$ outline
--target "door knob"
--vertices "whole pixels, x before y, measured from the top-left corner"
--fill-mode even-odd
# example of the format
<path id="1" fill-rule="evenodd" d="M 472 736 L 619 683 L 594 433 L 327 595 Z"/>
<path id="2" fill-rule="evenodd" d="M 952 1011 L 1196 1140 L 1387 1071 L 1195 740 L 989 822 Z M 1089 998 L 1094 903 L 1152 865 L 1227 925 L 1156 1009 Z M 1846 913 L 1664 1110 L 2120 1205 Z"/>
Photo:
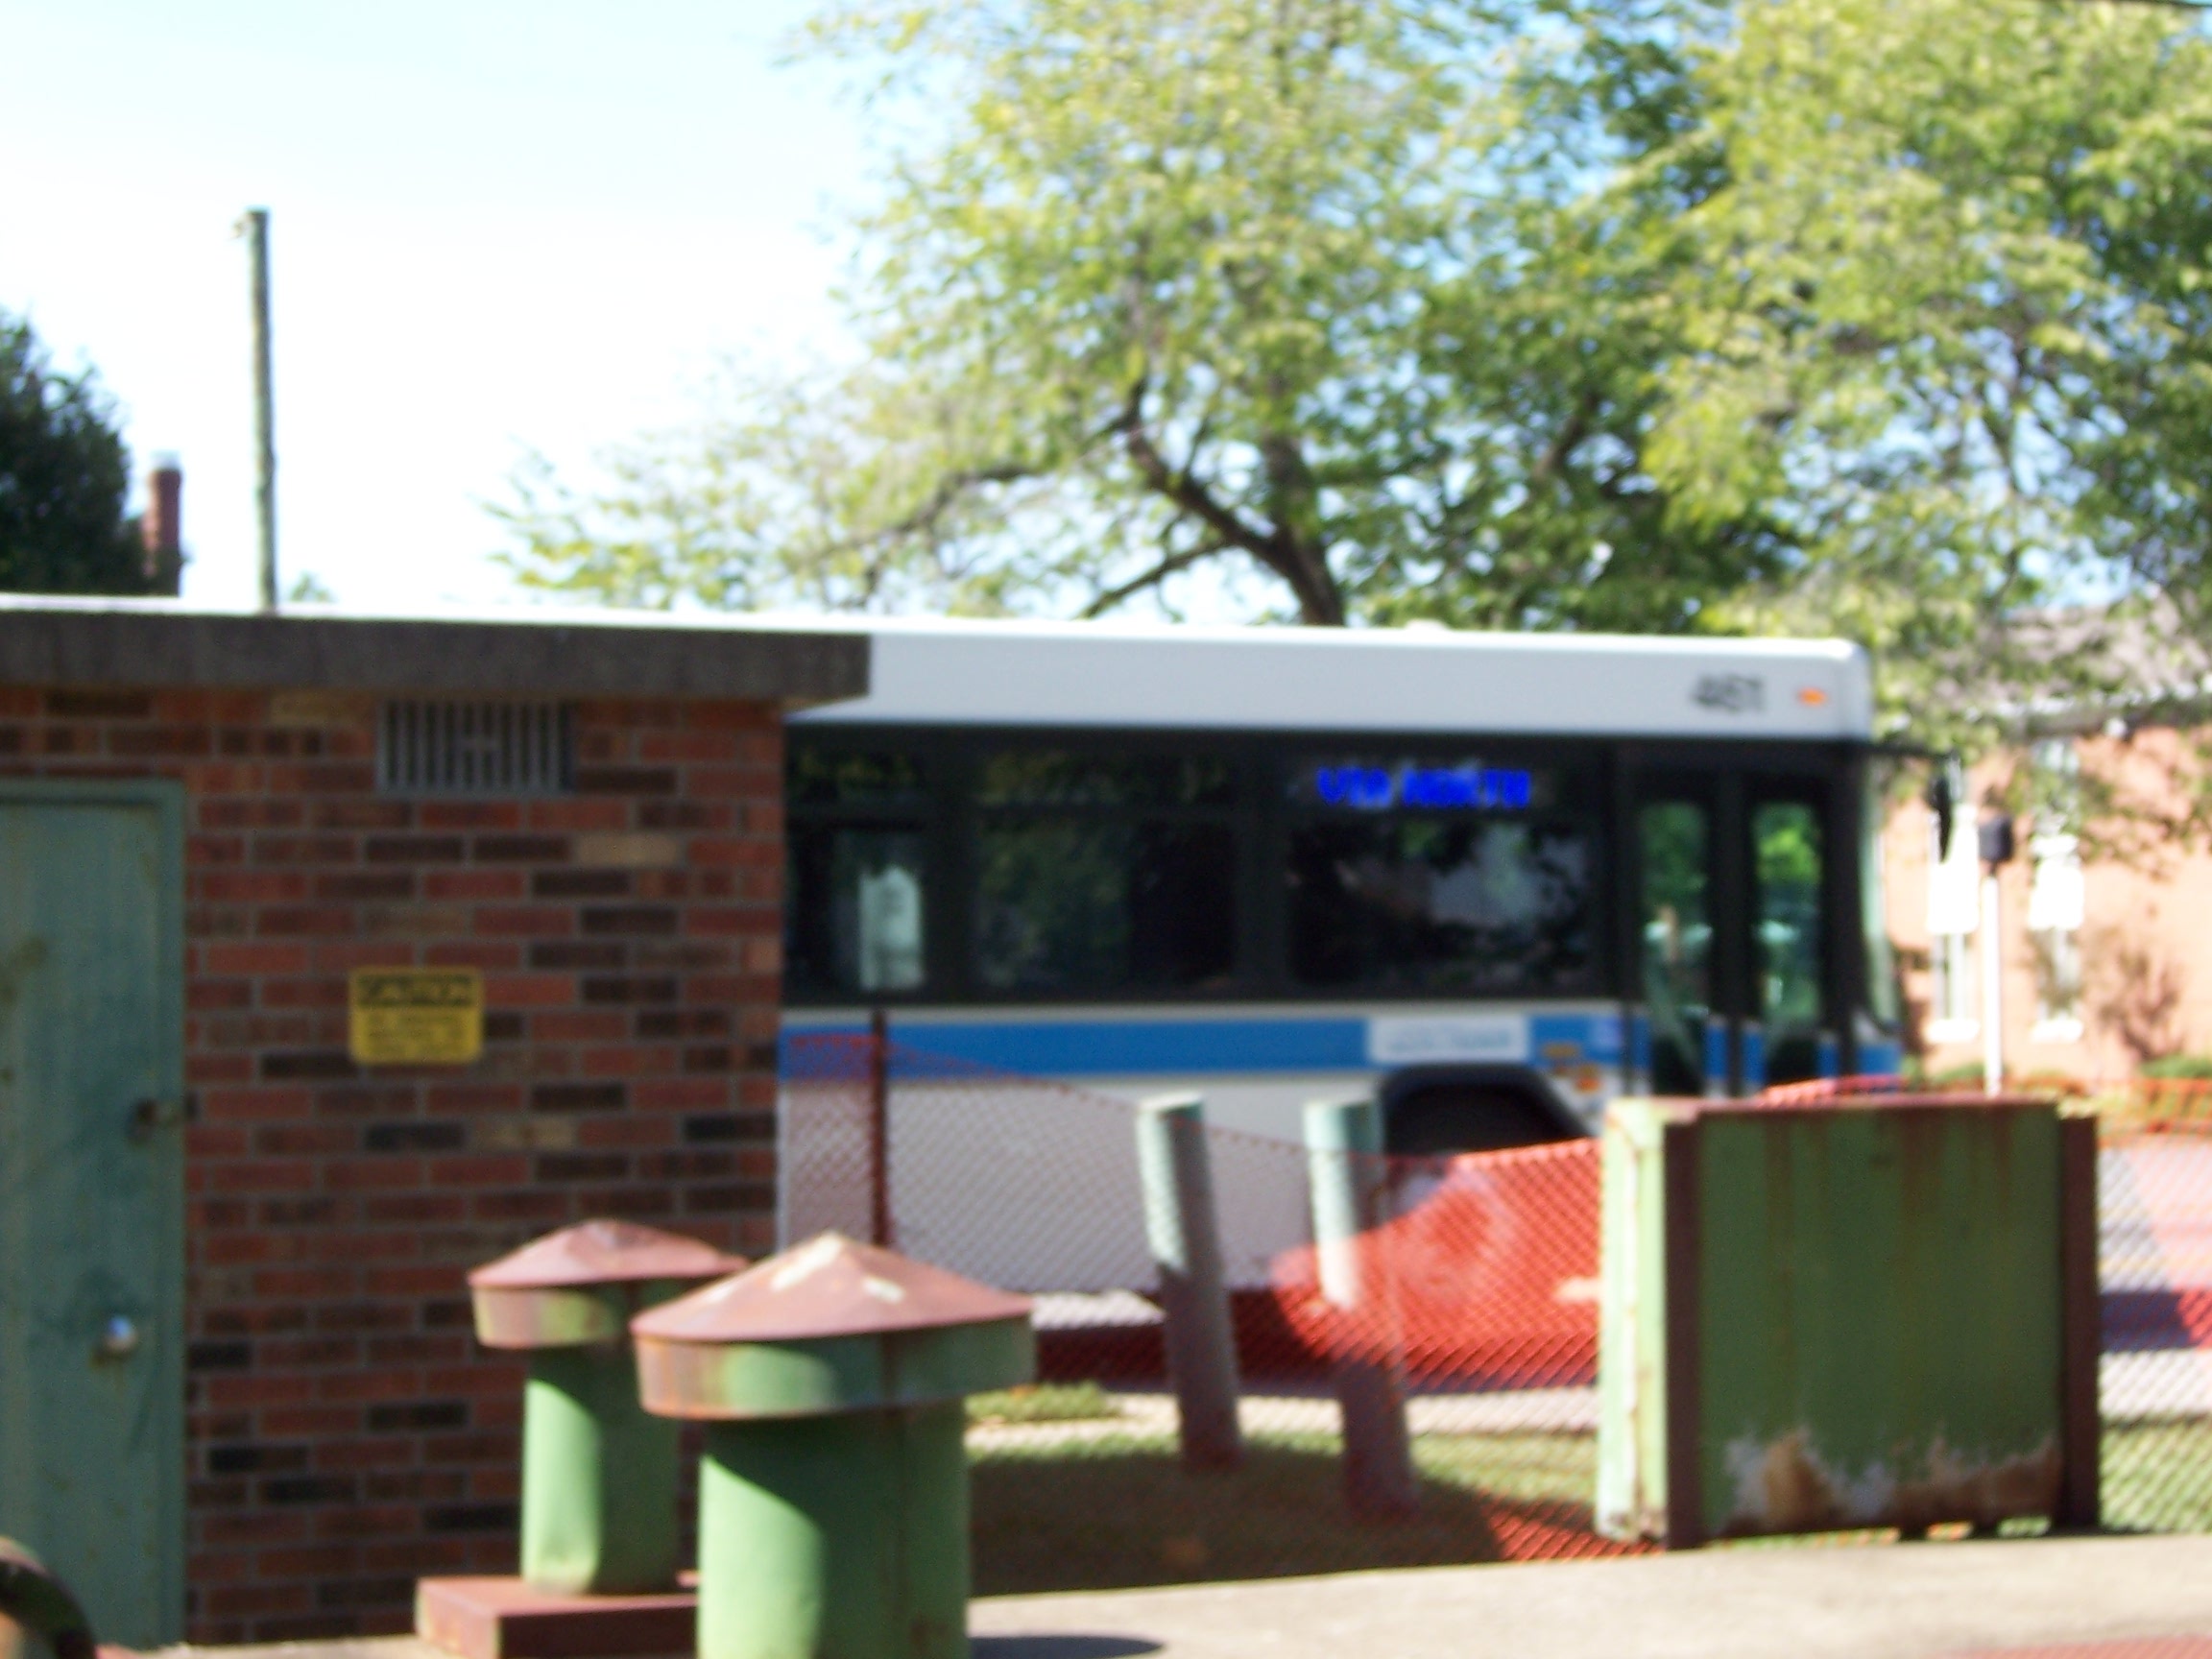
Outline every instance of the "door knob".
<path id="1" fill-rule="evenodd" d="M 126 1131 L 128 1139 L 134 1142 L 142 1142 L 150 1139 L 156 1130 L 183 1122 L 187 1117 L 183 1101 L 148 1098 L 135 1103 L 130 1113 Z"/>
<path id="2" fill-rule="evenodd" d="M 133 1353 L 141 1343 L 141 1334 L 135 1322 L 125 1314 L 111 1314 L 103 1324 L 96 1350 L 99 1358 L 108 1359 L 124 1358 Z"/>

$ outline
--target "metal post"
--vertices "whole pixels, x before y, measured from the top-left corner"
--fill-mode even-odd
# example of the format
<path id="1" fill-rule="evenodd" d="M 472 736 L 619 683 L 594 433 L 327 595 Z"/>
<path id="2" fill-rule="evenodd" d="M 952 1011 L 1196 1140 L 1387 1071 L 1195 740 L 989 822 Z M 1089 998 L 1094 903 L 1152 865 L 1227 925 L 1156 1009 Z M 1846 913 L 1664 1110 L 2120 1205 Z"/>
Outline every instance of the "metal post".
<path id="1" fill-rule="evenodd" d="M 2002 1092 L 2004 1085 L 2003 963 L 2001 945 L 2001 884 L 1996 865 L 1992 865 L 1984 876 L 1982 891 L 1981 941 L 1983 1052 L 1984 1093 L 1994 1094 Z"/>
<path id="2" fill-rule="evenodd" d="M 698 1659 L 805 1659 L 823 1654 L 866 1659 L 964 1659 L 968 1652 L 969 1519 L 964 1401 L 957 1399 L 924 1406 L 709 1425 L 700 1473 Z"/>
<path id="3" fill-rule="evenodd" d="M 880 1007 L 872 1013 L 869 1053 L 869 1168 L 871 1211 L 871 1242 L 882 1248 L 895 1247 L 889 1167 L 890 1047 L 887 1014 Z"/>
<path id="4" fill-rule="evenodd" d="M 1652 1090 L 1652 1033 L 1649 1014 L 1642 1004 L 1628 1004 L 1623 1018 L 1623 1094 L 1632 1097 L 1645 1095 Z"/>
<path id="5" fill-rule="evenodd" d="M 1201 1096 L 1187 1094 L 1151 1097 L 1140 1103 L 1136 1130 L 1148 1248 L 1157 1272 L 1169 1378 L 1177 1398 L 1182 1461 L 1189 1470 L 1231 1470 L 1241 1464 L 1242 1449 L 1238 1413 L 1238 1383 L 1236 1352 L 1213 1195 Z"/>
<path id="6" fill-rule="evenodd" d="M 708 1424 L 700 1477 L 699 1595 L 694 1653 L 701 1659 L 968 1659 L 969 1521 L 965 1394 L 1022 1385 L 1036 1375 L 1029 1301 L 829 1232 L 751 1270 L 633 1321 L 639 1394 L 649 1411 Z"/>
<path id="7" fill-rule="evenodd" d="M 680 1561 L 678 1425 L 644 1410 L 627 1325 L 635 1314 L 745 1265 L 743 1261 L 693 1239 L 617 1220 L 596 1219 L 560 1230 L 470 1273 L 469 1281 L 477 1337 L 489 1348 L 527 1353 L 529 1366 L 523 1404 L 520 1551 L 523 1580 L 535 1590 L 559 1594 L 652 1592 L 674 1589 Z"/>
<path id="8" fill-rule="evenodd" d="M 1384 1311 L 1365 1265 L 1365 1235 L 1380 1221 L 1384 1182 L 1380 1110 L 1373 1100 L 1319 1101 L 1308 1104 L 1303 1118 L 1321 1297 L 1333 1306 L 1376 1319 Z M 1336 1364 L 1335 1382 L 1341 1416 L 1347 1499 L 1355 1513 L 1379 1517 L 1407 1515 L 1418 1508 L 1418 1484 L 1412 1464 L 1401 1371 L 1394 1356 L 1380 1361 L 1345 1358 Z"/>
<path id="9" fill-rule="evenodd" d="M 634 1354 L 627 1340 L 533 1351 L 524 1402 L 521 1538 L 521 1575 L 533 1587 L 573 1593 L 658 1592 L 675 1585 L 681 1561 L 678 1515 L 679 1423 L 647 1414 L 638 1402 Z"/>
<path id="10" fill-rule="evenodd" d="M 275 499 L 275 474 L 268 209 L 248 208 L 242 226 L 249 243 L 251 276 L 254 413 L 256 454 L 256 514 L 258 536 L 260 604 L 264 612 L 276 612 L 279 604 Z"/>
<path id="11" fill-rule="evenodd" d="M 1755 1020 L 1745 1020 L 1738 1023 L 1738 1095 L 1754 1097 L 1765 1089 L 1767 1081 L 1767 1063 L 1763 1023 Z"/>

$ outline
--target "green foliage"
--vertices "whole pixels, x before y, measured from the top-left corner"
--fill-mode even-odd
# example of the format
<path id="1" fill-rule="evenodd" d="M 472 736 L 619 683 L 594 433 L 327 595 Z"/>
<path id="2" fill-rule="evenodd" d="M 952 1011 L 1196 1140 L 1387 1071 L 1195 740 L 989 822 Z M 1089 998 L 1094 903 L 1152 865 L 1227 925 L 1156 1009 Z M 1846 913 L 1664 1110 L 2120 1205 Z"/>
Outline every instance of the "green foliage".
<path id="1" fill-rule="evenodd" d="M 29 325 L 0 315 L 0 590 L 124 594 L 150 590 L 135 523 L 124 516 L 130 458 L 114 427 L 112 407 L 89 371 L 73 377 L 56 373 Z"/>
<path id="2" fill-rule="evenodd" d="M 1688 213 L 1684 228 L 1704 250 L 1676 292 L 1690 349 L 1671 360 L 1651 460 L 1692 517 L 1727 518 L 1751 502 L 1773 502 L 1798 551 L 1790 579 L 1732 595 L 1715 620 L 1730 627 L 1842 633 L 1883 649 L 1892 713 L 1938 740 L 2024 695 L 2088 688 L 2104 673 L 2098 630 L 2022 630 L 2029 610 L 2201 581 L 2160 529 L 2185 526 L 2205 467 L 2207 336 L 2202 279 L 2212 227 L 2212 45 L 2193 19 L 2158 8 L 1966 4 L 1964 0 L 1787 0 L 1742 10 L 1733 36 L 1697 73 L 1709 98 L 1705 120 L 1676 146 L 1724 156 L 1727 182 Z"/>
<path id="3" fill-rule="evenodd" d="M 1952 0 L 835 0 L 807 39 L 872 77 L 874 112 L 924 111 L 861 229 L 854 368 L 739 376 L 708 422 L 624 450 L 595 494 L 528 472 L 506 510 L 524 581 L 629 603 L 1100 613 L 1141 598 L 1322 623 L 1437 617 L 1461 626 L 1841 634 L 1881 654 L 1885 725 L 1970 749 L 1987 740 L 1999 709 L 2114 678 L 2100 628 L 2024 625 L 2055 608 L 2161 600 L 2200 633 L 2212 599 L 2212 330 L 2205 276 L 2212 224 L 2212 45 L 2195 18 L 2164 8 Z"/>
<path id="4" fill-rule="evenodd" d="M 1097 614 L 1209 567 L 1262 613 L 1324 623 L 1429 614 L 1476 625 L 1682 627 L 1705 600 L 1773 563 L 1769 536 L 1753 520 L 1661 535 L 1667 499 L 1636 461 L 1665 326 L 1652 299 L 1671 267 L 1664 205 L 1630 217 L 1559 201 L 1560 146 L 1500 95 L 1520 25 L 1455 0 L 1040 0 L 1011 6 L 951 0 L 915 10 L 833 12 L 814 42 L 883 68 L 888 96 L 934 96 L 933 140 L 902 159 L 863 232 L 873 259 L 854 313 L 870 358 L 851 374 L 742 379 L 732 419 L 614 456 L 611 489 L 587 498 L 527 474 L 508 512 L 525 579 L 630 602 L 747 604 L 788 598 L 857 608 L 1052 609 Z"/>
<path id="5" fill-rule="evenodd" d="M 845 372 L 819 366 L 794 378 L 734 368 L 709 397 L 715 412 L 686 428 L 648 436 L 605 457 L 603 488 L 586 493 L 562 482 L 543 456 L 532 456 L 514 477 L 512 500 L 492 506 L 517 543 L 505 560 L 524 585 L 635 608 L 664 609 L 686 603 L 744 611 L 786 604 L 827 611 L 890 612 L 922 609 L 989 614 L 1008 609 L 1000 594 L 1027 572 L 996 564 L 974 539 L 979 527 L 1003 523 L 1015 476 L 992 478 L 956 461 L 974 446 L 970 415 L 959 402 L 872 363 Z"/>
<path id="6" fill-rule="evenodd" d="M 2159 1057 L 2143 1062 L 2138 1069 L 2140 1076 L 2154 1079 L 2190 1080 L 2212 1080 L 2212 1056 L 2184 1054 Z"/>

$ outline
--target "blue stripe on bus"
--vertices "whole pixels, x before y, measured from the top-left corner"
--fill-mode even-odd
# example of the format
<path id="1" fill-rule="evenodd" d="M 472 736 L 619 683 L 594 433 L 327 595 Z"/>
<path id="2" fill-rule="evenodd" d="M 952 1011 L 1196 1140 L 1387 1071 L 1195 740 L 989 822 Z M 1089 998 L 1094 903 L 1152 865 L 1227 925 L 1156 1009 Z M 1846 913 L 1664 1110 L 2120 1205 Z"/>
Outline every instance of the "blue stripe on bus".
<path id="1" fill-rule="evenodd" d="M 893 1016 L 894 1037 L 916 1050 L 1005 1071 L 1037 1075 L 1081 1075 L 1378 1070 L 1367 1052 L 1368 1021 L 1360 1018 L 993 1022 L 954 1021 L 902 1022 Z M 1621 1057 L 1620 1022 L 1613 1015 L 1529 1015 L 1529 1062 L 1566 1056 L 1558 1052 L 1572 1046 L 1586 1063 L 1617 1063 Z M 785 1036 L 863 1035 L 866 1027 L 857 1022 L 809 1022 L 788 1024 Z"/>
<path id="2" fill-rule="evenodd" d="M 958 1021 L 902 1023 L 893 1017 L 894 1037 L 917 1050 L 1007 1071 L 1035 1075 L 1367 1070 L 1364 1020 L 1272 1021 L 1261 1020 L 994 1022 Z M 866 1028 L 856 1025 L 807 1026 L 792 1035 L 834 1031 L 857 1035 Z"/>
<path id="3" fill-rule="evenodd" d="M 1862 1075 L 1887 1076 L 1900 1074 L 1904 1058 L 1902 1046 L 1894 1041 L 1862 1041 L 1860 1045 L 1857 1070 Z"/>

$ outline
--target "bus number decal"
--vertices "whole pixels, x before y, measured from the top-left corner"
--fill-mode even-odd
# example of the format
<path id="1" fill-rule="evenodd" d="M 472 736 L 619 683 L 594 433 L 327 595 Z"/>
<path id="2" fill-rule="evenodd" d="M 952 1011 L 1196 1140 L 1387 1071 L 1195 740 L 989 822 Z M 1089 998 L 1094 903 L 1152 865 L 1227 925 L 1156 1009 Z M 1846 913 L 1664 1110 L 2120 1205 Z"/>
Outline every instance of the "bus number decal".
<path id="1" fill-rule="evenodd" d="M 1695 684 L 1692 698 L 1699 707 L 1734 714 L 1763 712 L 1765 704 L 1765 683 L 1762 677 L 1738 674 L 1718 673 L 1701 676 Z"/>

